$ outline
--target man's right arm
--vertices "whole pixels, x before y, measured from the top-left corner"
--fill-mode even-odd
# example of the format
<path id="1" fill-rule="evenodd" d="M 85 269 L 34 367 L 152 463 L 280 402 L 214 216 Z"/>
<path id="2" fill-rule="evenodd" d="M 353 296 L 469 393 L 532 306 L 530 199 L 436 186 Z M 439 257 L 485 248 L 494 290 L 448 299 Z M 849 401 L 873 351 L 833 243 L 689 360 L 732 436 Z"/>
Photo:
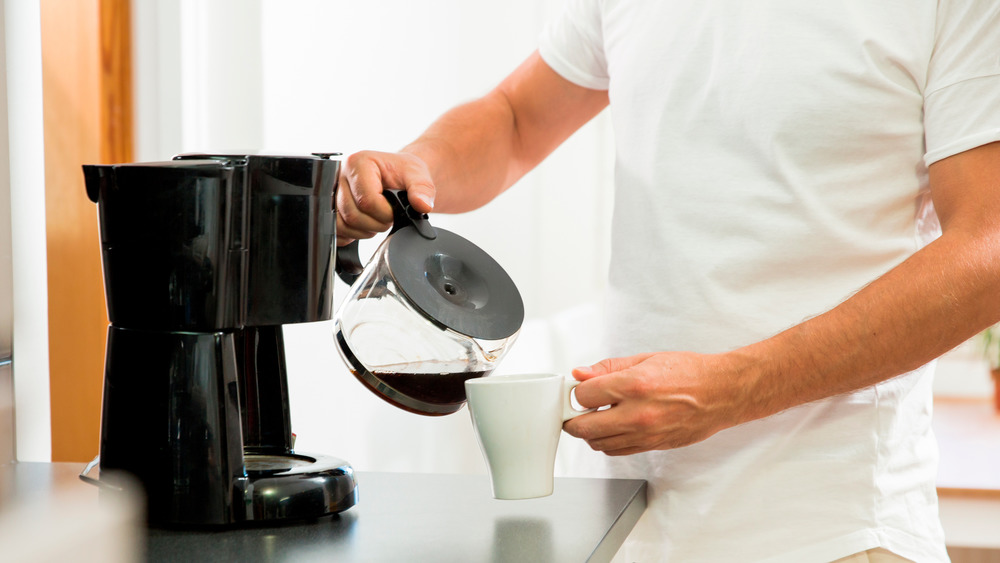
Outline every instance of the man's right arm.
<path id="1" fill-rule="evenodd" d="M 418 211 L 463 212 L 482 206 L 501 193 L 538 164 L 574 132 L 608 105 L 607 91 L 583 88 L 564 79 L 548 66 L 536 51 L 486 96 L 450 110 L 433 123 L 421 136 L 398 153 L 364 151 L 351 155 L 344 163 L 338 195 L 338 242 L 342 244 L 352 239 L 369 237 L 391 226 L 391 211 L 381 194 L 383 188 L 408 190 L 411 202 Z"/>

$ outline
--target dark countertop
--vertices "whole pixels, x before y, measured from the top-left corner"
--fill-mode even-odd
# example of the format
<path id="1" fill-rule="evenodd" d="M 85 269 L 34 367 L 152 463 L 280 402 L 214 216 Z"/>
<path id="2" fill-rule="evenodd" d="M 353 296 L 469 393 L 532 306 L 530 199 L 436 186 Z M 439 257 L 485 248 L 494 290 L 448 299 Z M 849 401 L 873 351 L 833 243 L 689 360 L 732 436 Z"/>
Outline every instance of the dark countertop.
<path id="1" fill-rule="evenodd" d="M 639 480 L 556 478 L 554 495 L 538 499 L 510 501 L 492 500 L 487 476 L 357 472 L 359 504 L 340 514 L 300 524 L 215 531 L 149 530 L 146 555 L 150 562 L 185 561 L 338 562 L 423 561 L 446 562 L 559 562 L 610 561 L 646 507 L 646 482 Z M 93 487 L 75 479 L 84 464 L 60 463 L 20 463 L 15 470 L 14 485 L 16 492 L 38 494 L 56 486 Z"/>

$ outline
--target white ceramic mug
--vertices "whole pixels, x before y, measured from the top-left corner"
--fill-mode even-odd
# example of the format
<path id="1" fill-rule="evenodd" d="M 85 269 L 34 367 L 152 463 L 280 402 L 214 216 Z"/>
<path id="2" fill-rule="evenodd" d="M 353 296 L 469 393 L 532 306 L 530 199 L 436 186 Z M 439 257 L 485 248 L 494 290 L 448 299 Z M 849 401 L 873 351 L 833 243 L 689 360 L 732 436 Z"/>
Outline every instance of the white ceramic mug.
<path id="1" fill-rule="evenodd" d="M 471 417 L 489 470 L 494 498 L 500 499 L 524 499 L 552 495 L 555 457 L 563 422 L 576 416 L 596 409 L 578 410 L 573 403 L 573 391 L 579 382 L 572 378 L 554 374 L 513 374 L 490 376 L 466 381 L 465 386 Z"/>

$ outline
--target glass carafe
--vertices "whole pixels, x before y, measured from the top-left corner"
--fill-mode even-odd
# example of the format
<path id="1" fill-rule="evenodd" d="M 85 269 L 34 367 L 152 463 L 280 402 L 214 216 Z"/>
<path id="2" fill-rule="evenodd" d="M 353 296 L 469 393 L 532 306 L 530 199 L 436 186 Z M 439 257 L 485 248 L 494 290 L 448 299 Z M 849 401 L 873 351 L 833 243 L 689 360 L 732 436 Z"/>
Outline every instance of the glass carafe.
<path id="1" fill-rule="evenodd" d="M 523 302 L 511 278 L 488 254 L 467 240 L 448 231 L 431 227 L 425 216 L 415 212 L 407 203 L 404 191 L 386 193 L 396 212 L 394 227 L 359 275 L 356 246 L 338 250 L 338 274 L 353 286 L 335 315 L 335 341 L 342 357 L 356 377 L 385 400 L 408 411 L 428 415 L 445 415 L 459 410 L 465 402 L 464 381 L 492 373 L 515 340 L 524 317 Z"/>

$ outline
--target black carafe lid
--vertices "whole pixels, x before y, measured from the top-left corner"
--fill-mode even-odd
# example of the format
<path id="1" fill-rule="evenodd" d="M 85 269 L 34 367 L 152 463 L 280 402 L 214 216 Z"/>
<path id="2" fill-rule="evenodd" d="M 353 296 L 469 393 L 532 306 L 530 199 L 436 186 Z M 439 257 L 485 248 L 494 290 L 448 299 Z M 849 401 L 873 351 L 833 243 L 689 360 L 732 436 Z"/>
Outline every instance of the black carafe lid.
<path id="1" fill-rule="evenodd" d="M 393 206 L 395 218 L 385 255 L 389 270 L 400 292 L 428 319 L 443 327 L 473 338 L 488 340 L 500 340 L 515 334 L 521 327 L 524 317 L 523 301 L 515 284 L 503 268 L 486 252 L 468 240 L 447 230 L 430 226 L 426 215 L 415 211 L 410 205 L 405 191 L 387 190 L 385 196 Z M 360 271 L 356 242 L 338 250 L 338 275 L 348 283 L 353 283 Z"/>

